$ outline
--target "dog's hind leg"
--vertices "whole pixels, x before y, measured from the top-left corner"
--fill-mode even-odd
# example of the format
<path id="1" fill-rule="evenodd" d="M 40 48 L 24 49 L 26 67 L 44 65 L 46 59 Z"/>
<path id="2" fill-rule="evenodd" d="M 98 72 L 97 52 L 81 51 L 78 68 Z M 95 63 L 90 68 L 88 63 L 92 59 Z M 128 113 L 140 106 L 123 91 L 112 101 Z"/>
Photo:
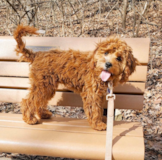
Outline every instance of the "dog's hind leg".
<path id="1" fill-rule="evenodd" d="M 42 97 L 41 95 L 39 107 L 37 107 L 37 115 L 42 119 L 47 119 L 51 118 L 52 114 L 47 108 L 47 104 L 50 99 L 55 95 L 55 89 L 56 91 L 55 87 L 54 87 L 50 85 L 43 88 L 44 91 L 42 93 Z"/>
<path id="2" fill-rule="evenodd" d="M 55 90 L 53 86 L 52 85 L 44 86 L 45 85 L 42 83 L 37 84 L 33 84 L 31 88 L 30 87 L 30 92 L 27 99 L 23 99 L 21 105 L 22 103 L 22 107 L 23 119 L 26 123 L 30 124 L 34 124 L 38 123 L 38 120 L 36 116 L 37 114 L 39 118 L 49 118 L 53 115 L 52 114 L 51 112 L 47 110 L 47 104 L 50 99 L 54 96 L 55 92 Z"/>
<path id="3" fill-rule="evenodd" d="M 21 111 L 23 115 L 23 119 L 26 123 L 31 124 L 36 124 L 38 121 L 36 117 L 35 116 L 35 110 L 36 110 L 34 105 L 32 101 L 32 96 L 31 98 L 30 94 L 28 99 L 23 99 L 21 102 Z"/>
<path id="4" fill-rule="evenodd" d="M 47 119 L 51 118 L 52 114 L 52 112 L 51 112 L 46 108 L 45 107 L 41 110 L 40 114 L 40 118 L 43 119 Z"/>

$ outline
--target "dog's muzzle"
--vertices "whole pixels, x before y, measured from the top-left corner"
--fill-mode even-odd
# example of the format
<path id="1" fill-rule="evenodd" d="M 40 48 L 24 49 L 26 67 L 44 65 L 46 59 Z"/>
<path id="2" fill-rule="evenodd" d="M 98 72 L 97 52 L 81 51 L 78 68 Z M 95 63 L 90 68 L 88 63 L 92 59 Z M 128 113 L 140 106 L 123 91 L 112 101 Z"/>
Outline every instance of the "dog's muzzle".
<path id="1" fill-rule="evenodd" d="M 105 66 L 107 69 L 113 66 L 112 65 L 110 62 L 106 62 L 105 65 Z"/>

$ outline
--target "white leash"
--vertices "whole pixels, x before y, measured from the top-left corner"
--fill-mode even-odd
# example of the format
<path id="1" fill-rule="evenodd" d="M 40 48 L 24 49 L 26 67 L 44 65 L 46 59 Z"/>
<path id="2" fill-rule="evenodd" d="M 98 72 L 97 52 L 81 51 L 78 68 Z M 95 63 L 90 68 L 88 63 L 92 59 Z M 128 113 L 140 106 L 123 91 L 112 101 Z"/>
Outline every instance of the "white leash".
<path id="1" fill-rule="evenodd" d="M 107 125 L 106 140 L 106 147 L 105 156 L 105 160 L 112 160 L 112 147 L 113 133 L 113 129 L 114 113 L 114 99 L 116 98 L 115 95 L 114 93 L 113 95 L 113 82 L 109 82 L 108 85 L 108 89 L 110 90 L 109 94 L 106 95 L 106 100 L 108 100 L 107 111 Z"/>

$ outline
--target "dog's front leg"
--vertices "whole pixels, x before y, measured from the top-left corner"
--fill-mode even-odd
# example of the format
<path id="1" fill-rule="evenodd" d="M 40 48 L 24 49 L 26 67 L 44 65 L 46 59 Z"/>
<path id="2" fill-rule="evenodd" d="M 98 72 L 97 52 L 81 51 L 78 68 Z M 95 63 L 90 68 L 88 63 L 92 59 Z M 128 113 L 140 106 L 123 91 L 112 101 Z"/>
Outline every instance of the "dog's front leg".
<path id="1" fill-rule="evenodd" d="M 106 125 L 103 121 L 103 109 L 102 107 L 103 97 L 102 95 L 95 92 L 96 93 L 89 91 L 91 92 L 85 92 L 81 94 L 83 102 L 83 107 L 86 115 L 88 119 L 89 123 L 93 129 L 98 130 L 106 130 Z"/>

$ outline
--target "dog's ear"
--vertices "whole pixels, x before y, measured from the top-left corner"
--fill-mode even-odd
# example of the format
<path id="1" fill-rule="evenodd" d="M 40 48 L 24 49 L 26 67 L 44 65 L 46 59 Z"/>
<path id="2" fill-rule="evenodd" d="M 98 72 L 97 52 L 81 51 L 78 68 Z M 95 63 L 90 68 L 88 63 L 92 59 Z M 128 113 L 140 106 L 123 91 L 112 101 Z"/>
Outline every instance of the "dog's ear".
<path id="1" fill-rule="evenodd" d="M 139 61 L 133 56 L 132 51 L 133 50 L 129 49 L 126 56 L 127 56 L 126 59 L 126 65 L 122 73 L 121 78 L 119 82 L 122 83 L 127 82 L 129 77 L 135 70 L 137 65 L 140 65 Z"/>
<path id="2" fill-rule="evenodd" d="M 95 68 L 96 64 L 94 57 L 96 53 L 99 48 L 98 45 L 95 50 L 94 49 L 91 61 L 91 66 L 90 66 L 93 70 Z"/>

